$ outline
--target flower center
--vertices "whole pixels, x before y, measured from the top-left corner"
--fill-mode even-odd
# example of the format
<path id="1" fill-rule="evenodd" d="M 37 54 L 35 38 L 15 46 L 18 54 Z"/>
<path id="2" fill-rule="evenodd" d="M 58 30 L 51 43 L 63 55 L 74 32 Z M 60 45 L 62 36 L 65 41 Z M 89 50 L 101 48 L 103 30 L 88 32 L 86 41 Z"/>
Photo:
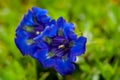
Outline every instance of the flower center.
<path id="1" fill-rule="evenodd" d="M 59 45 L 58 48 L 59 49 L 65 48 L 65 45 L 61 44 L 63 45 Z"/>
<path id="2" fill-rule="evenodd" d="M 68 40 L 63 37 L 58 36 L 54 38 L 53 39 L 51 43 L 52 50 L 50 51 L 52 52 L 56 55 L 54 56 L 61 57 L 65 55 L 69 52 L 69 40 Z"/>
<path id="3" fill-rule="evenodd" d="M 40 33 L 40 31 L 36 31 L 36 34 L 39 35 Z"/>
<path id="4" fill-rule="evenodd" d="M 64 39 L 66 38 L 59 36 L 57 36 L 52 38 L 46 37 L 45 36 L 43 40 L 49 45 L 50 49 L 50 50 L 47 56 L 49 58 L 57 56 L 55 57 L 61 57 L 61 58 L 65 56 L 69 53 L 70 47 L 74 46 L 73 45 L 73 42 L 68 40 L 69 39 Z"/>

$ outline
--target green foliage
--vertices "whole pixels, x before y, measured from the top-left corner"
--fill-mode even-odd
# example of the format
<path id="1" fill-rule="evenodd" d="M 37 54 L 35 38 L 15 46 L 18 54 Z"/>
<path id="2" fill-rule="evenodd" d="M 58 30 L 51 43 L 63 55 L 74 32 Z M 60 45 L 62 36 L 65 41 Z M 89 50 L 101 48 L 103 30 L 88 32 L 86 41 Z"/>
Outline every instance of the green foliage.
<path id="1" fill-rule="evenodd" d="M 63 80 L 120 80 L 120 36 L 119 38 L 120 30 L 120 1 L 118 0 L 33 0 L 4 0 L 0 0 L 0 80 L 55 80 L 53 79 L 58 80 L 56 79 Z M 53 18 L 57 19 L 58 17 L 63 16 L 66 20 L 70 22 L 74 22 L 75 26 L 75 30 L 78 35 L 82 35 L 86 36 L 88 41 L 87 44 L 87 49 L 86 53 L 81 56 L 78 57 L 75 66 L 76 64 L 76 71 L 71 75 L 65 76 L 63 77 L 58 74 L 52 69 L 45 69 L 41 68 L 40 64 L 35 61 L 35 60 L 28 56 L 26 57 L 22 56 L 18 49 L 16 47 L 14 43 L 15 34 L 15 30 L 24 14 L 28 12 L 26 11 L 32 7 L 32 6 L 36 6 L 47 9 L 49 13 L 48 14 Z"/>

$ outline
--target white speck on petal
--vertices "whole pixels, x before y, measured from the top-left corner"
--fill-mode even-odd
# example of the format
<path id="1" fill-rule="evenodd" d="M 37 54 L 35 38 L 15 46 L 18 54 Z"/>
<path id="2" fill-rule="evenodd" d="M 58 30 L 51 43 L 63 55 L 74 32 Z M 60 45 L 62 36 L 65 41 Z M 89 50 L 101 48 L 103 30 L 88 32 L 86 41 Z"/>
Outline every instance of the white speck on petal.
<path id="1" fill-rule="evenodd" d="M 36 34 L 39 35 L 41 33 L 38 31 L 36 31 Z"/>

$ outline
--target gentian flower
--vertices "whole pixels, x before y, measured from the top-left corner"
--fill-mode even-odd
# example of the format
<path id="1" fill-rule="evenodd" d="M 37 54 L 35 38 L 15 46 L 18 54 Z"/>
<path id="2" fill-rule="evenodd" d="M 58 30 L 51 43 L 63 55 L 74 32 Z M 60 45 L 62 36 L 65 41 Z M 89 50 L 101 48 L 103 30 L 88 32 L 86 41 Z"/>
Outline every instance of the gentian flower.
<path id="1" fill-rule="evenodd" d="M 72 73 L 74 71 L 75 67 L 73 63 L 74 61 L 75 63 L 76 57 L 76 56 L 80 55 L 85 52 L 85 50 L 86 38 L 82 36 L 78 38 L 77 39 L 77 35 L 74 32 L 74 25 L 71 23 L 67 23 L 61 16 L 57 21 L 57 22 L 54 20 L 52 20 L 41 34 L 41 35 L 38 36 L 34 38 L 34 41 L 38 43 L 40 49 L 34 54 L 34 58 L 35 58 L 41 63 L 43 67 L 54 67 L 56 71 L 60 73 L 62 75 L 64 75 Z"/>
<path id="2" fill-rule="evenodd" d="M 47 16 L 47 10 L 41 9 L 42 8 L 33 7 L 31 11 L 30 9 L 27 14 L 25 14 L 17 29 L 16 30 L 16 36 L 15 41 L 16 45 L 23 55 L 33 54 L 36 50 L 36 46 L 33 40 L 33 38 L 40 34 L 41 32 L 42 31 L 43 31 L 45 27 L 50 20 L 50 18 L 51 17 Z"/>
<path id="3" fill-rule="evenodd" d="M 40 62 L 41 65 L 45 68 L 50 68 L 52 67 L 58 72 L 62 75 L 65 75 L 73 73 L 74 69 L 75 71 L 75 67 L 74 63 L 76 60 L 76 56 L 78 56 L 84 53 L 85 53 L 86 47 L 86 41 L 87 41 L 85 37 L 83 36 L 78 37 L 74 32 L 74 25 L 71 23 L 66 22 L 61 16 L 57 21 L 53 20 L 49 20 L 51 19 L 47 16 L 46 15 L 46 11 L 37 8 L 33 8 L 30 14 L 28 11 L 28 15 L 24 17 L 21 23 L 18 27 L 16 31 L 16 35 L 15 42 L 18 48 L 19 48 L 23 55 L 29 55 L 31 56 Z M 41 14 L 45 16 L 43 20 L 43 17 L 37 15 L 41 15 Z M 34 22 L 34 18 L 29 17 L 31 16 L 35 16 L 35 20 Z M 29 27 L 31 28 L 27 30 L 26 26 L 26 24 L 28 28 Z M 38 30 L 39 32 L 39 34 L 35 34 L 37 33 Z"/>

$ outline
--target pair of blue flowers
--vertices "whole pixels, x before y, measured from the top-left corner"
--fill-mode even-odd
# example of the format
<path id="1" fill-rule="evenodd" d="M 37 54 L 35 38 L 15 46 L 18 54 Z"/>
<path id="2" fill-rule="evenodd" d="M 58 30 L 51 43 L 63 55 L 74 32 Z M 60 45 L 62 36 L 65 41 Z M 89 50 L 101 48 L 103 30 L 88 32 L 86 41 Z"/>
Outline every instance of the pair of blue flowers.
<path id="1" fill-rule="evenodd" d="M 17 29 L 16 30 L 16 34 L 15 43 L 16 45 L 23 55 L 29 55 L 39 61 L 41 65 L 45 68 L 50 68 L 52 67 L 58 72 L 62 75 L 64 75 L 71 74 L 75 69 L 74 63 L 76 60 L 76 56 L 78 56 L 84 53 L 86 49 L 86 38 L 82 36 L 78 37 L 77 36 L 74 32 L 74 25 L 71 23 L 66 22 L 61 16 L 58 20 L 53 20 L 48 16 L 47 15 L 47 10 L 35 7 L 32 7 L 32 10 L 29 10 L 27 14 L 25 14 Z"/>

